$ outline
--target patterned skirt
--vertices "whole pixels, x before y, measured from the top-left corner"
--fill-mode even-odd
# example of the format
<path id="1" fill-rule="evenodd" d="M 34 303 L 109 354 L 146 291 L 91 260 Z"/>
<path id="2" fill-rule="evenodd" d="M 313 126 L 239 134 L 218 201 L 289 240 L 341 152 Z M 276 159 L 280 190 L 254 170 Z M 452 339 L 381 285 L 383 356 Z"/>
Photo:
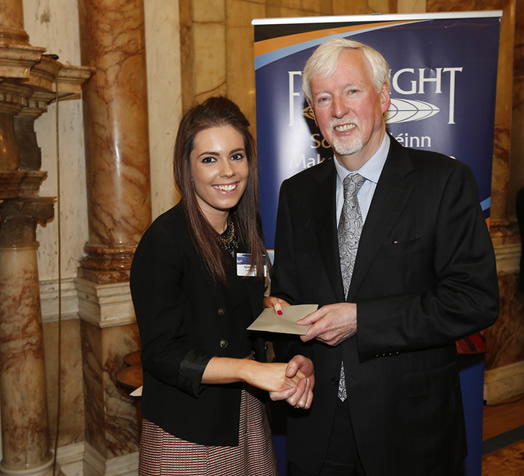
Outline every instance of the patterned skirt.
<path id="1" fill-rule="evenodd" d="M 141 437 L 139 459 L 139 476 L 148 476 L 277 476 L 277 465 L 272 443 L 269 424 L 263 403 L 248 391 L 242 390 L 240 413 L 239 446 L 206 446 L 184 440 L 176 437 L 165 431 L 150 421 L 143 419 Z"/>

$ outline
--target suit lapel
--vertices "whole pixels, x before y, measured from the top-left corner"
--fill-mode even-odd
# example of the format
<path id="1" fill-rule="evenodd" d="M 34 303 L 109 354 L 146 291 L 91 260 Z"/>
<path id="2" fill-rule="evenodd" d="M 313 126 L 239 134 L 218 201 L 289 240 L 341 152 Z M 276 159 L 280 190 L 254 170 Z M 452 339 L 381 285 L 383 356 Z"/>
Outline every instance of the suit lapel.
<path id="1" fill-rule="evenodd" d="M 333 290 L 338 300 L 344 300 L 343 286 L 340 268 L 338 249 L 336 210 L 336 171 L 333 160 L 329 160 L 318 172 L 315 177 L 318 185 L 312 192 L 310 196 L 310 208 L 312 212 L 320 254 L 323 260 Z"/>
<path id="2" fill-rule="evenodd" d="M 367 271 L 389 231 L 397 219 L 409 198 L 413 187 L 415 178 L 412 172 L 413 166 L 405 149 L 392 139 L 389 153 L 375 191 L 369 211 L 363 228 L 349 292 L 348 301 L 352 302 L 357 294 L 358 290 L 364 279 Z"/>

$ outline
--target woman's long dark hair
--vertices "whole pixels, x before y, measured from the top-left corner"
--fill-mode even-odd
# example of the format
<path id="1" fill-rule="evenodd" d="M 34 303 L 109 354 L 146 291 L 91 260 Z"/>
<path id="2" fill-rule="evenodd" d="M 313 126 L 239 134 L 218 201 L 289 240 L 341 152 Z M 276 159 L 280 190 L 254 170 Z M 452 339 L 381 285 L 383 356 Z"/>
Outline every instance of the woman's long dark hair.
<path id="1" fill-rule="evenodd" d="M 211 97 L 201 104 L 194 107 L 185 114 L 181 121 L 177 135 L 174 153 L 174 175 L 176 185 L 182 197 L 186 218 L 195 246 L 215 280 L 226 283 L 226 271 L 228 256 L 216 239 L 217 233 L 209 223 L 200 209 L 192 181 L 190 157 L 196 135 L 200 132 L 213 127 L 232 126 L 243 136 L 249 172 L 246 188 L 239 202 L 230 212 L 239 242 L 243 244 L 252 255 L 252 269 L 256 265 L 257 277 L 262 279 L 264 275 L 264 262 L 265 248 L 261 236 L 261 231 L 258 220 L 258 182 L 255 141 L 249 130 L 249 121 L 234 102 L 224 97 Z"/>

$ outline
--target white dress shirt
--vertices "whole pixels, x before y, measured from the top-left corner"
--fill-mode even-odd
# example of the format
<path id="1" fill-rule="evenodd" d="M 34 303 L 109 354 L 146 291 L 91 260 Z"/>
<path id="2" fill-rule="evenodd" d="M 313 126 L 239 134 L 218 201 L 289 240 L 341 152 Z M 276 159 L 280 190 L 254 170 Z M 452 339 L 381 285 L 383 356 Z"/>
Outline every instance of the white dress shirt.
<path id="1" fill-rule="evenodd" d="M 385 132 L 383 140 L 379 148 L 376 152 L 359 170 L 353 171 L 349 171 L 339 163 L 336 157 L 334 157 L 335 166 L 337 171 L 336 206 L 337 215 L 337 227 L 339 222 L 344 200 L 344 192 L 343 181 L 347 175 L 358 173 L 366 179 L 359 191 L 357 197 L 359 204 L 363 222 L 365 222 L 375 190 L 389 151 L 390 143 L 389 135 Z"/>

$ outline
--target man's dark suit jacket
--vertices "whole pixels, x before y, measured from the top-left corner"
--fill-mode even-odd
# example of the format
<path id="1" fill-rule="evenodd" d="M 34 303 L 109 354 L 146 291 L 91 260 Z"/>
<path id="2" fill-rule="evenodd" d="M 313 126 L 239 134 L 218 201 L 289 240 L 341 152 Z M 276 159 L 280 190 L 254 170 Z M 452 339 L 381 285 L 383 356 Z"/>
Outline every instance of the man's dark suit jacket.
<path id="1" fill-rule="evenodd" d="M 258 360 L 265 360 L 263 341 L 254 342 L 246 329 L 262 310 L 263 303 L 264 283 L 256 278 L 236 278 L 236 268 L 232 262 L 228 275 L 229 287 L 216 283 L 206 268 L 192 240 L 186 225 L 183 204 L 181 203 L 157 218 L 141 239 L 132 264 L 130 284 L 141 341 L 141 356 L 144 372 L 143 393 L 141 403 L 143 416 L 173 435 L 186 440 L 207 445 L 236 446 L 238 442 L 241 384 L 219 385 L 201 385 L 201 379 L 207 363 L 213 356 L 243 358 L 256 348 Z"/>
<path id="2" fill-rule="evenodd" d="M 404 148 L 393 139 L 363 228 L 347 301 L 357 303 L 357 334 L 334 348 L 315 340 L 305 345 L 297 339 L 276 345 L 278 355 L 284 359 L 298 353 L 310 356 L 314 360 L 316 383 L 312 408 L 307 412 L 294 410 L 288 421 L 288 456 L 293 463 L 312 473 L 319 471 L 326 451 L 335 410 L 340 364 L 344 361 L 349 408 L 359 452 L 367 476 L 447 476 L 450 468 L 459 465 L 466 453 L 463 412 L 456 359 L 455 340 L 474 333 L 493 324 L 498 312 L 498 287 L 492 243 L 480 208 L 477 187 L 470 169 L 460 162 L 439 154 Z M 272 294 L 293 304 L 308 303 L 323 305 L 345 301 L 339 262 L 336 228 L 336 172 L 333 160 L 328 160 L 285 181 L 281 187 L 277 223 Z"/>

